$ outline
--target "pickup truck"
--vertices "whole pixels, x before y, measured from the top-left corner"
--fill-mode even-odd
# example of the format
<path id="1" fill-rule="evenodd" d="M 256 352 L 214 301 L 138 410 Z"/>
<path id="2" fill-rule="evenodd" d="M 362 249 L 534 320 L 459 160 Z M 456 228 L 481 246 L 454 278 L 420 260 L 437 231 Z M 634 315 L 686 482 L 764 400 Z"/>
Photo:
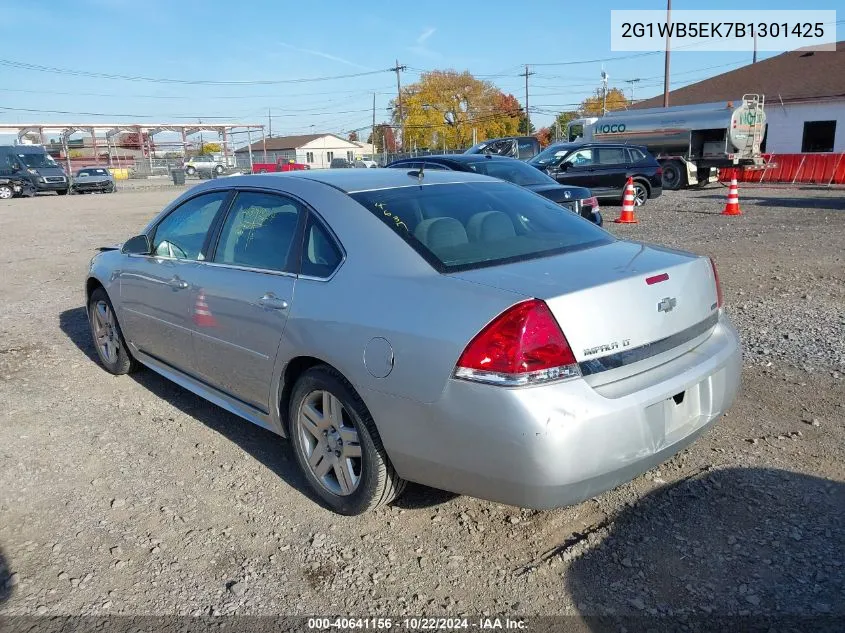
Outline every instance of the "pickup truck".
<path id="1" fill-rule="evenodd" d="M 252 173 L 255 174 L 263 173 L 282 172 L 301 170 L 306 170 L 310 169 L 310 165 L 297 163 L 293 160 L 280 158 L 274 163 L 253 163 Z"/>

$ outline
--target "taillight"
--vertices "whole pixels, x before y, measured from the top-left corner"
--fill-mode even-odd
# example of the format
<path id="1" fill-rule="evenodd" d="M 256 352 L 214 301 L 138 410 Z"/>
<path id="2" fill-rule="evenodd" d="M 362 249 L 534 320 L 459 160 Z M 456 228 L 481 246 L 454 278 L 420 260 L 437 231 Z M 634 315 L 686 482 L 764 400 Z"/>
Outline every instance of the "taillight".
<path id="1" fill-rule="evenodd" d="M 724 304 L 724 301 L 722 289 L 717 269 L 714 261 L 711 256 L 710 261 L 715 281 L 717 296 L 717 307 L 722 308 Z"/>
<path id="2" fill-rule="evenodd" d="M 461 354 L 454 373 L 456 378 L 506 386 L 521 386 L 580 376 L 581 372 L 569 344 L 545 302 L 533 299 L 517 304 L 503 312 L 477 334 Z"/>
<path id="3" fill-rule="evenodd" d="M 594 196 L 592 196 L 583 201 L 582 205 L 592 207 L 592 210 L 594 213 L 599 211 L 599 200 Z"/>
<path id="4" fill-rule="evenodd" d="M 662 176 L 663 171 L 662 166 L 658 166 L 655 173 L 655 176 L 658 177 Z"/>

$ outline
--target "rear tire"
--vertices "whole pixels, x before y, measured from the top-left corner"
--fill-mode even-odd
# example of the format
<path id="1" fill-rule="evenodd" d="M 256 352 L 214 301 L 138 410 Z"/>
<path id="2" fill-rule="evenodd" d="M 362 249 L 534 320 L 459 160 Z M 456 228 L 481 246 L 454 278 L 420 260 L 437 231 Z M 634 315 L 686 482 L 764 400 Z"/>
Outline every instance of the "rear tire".
<path id="1" fill-rule="evenodd" d="M 96 351 L 102 365 L 109 372 L 115 375 L 123 375 L 137 370 L 140 366 L 129 352 L 111 302 L 105 290 L 101 287 L 94 290 L 89 299 L 87 308 L 89 323 Z"/>
<path id="2" fill-rule="evenodd" d="M 63 189 L 65 190 L 57 190 L 57 192 L 56 193 L 61 196 L 66 195 L 67 195 L 69 190 L 67 189 Z"/>
<path id="3" fill-rule="evenodd" d="M 403 492 L 406 482 L 398 476 L 385 451 L 373 419 L 360 397 L 339 372 L 325 365 L 320 365 L 307 370 L 297 381 L 292 391 L 288 415 L 290 440 L 298 463 L 311 488 L 326 505 L 335 512 L 346 515 L 358 515 L 391 502 Z"/>
<path id="4" fill-rule="evenodd" d="M 188 166 L 185 171 L 187 175 L 192 175 L 196 174 L 196 169 L 192 166 Z"/>
<path id="5" fill-rule="evenodd" d="M 223 174 L 225 170 L 223 166 L 221 165 L 217 165 L 215 168 L 215 172 L 219 175 Z"/>
<path id="6" fill-rule="evenodd" d="M 680 164 L 676 161 L 671 161 L 663 164 L 662 167 L 662 188 L 669 190 L 679 190 L 683 185 L 683 173 Z"/>
<path id="7" fill-rule="evenodd" d="M 634 197 L 634 207 L 643 207 L 649 198 L 649 189 L 645 184 L 639 181 L 633 181 Z"/>

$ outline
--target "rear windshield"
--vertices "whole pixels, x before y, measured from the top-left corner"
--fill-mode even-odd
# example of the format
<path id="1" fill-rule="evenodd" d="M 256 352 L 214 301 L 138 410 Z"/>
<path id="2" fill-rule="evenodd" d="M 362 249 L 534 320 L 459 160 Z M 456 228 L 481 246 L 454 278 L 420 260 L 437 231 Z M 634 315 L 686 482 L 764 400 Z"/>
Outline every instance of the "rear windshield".
<path id="1" fill-rule="evenodd" d="M 493 160 L 485 159 L 467 164 L 470 169 L 478 173 L 494 177 L 524 186 L 551 184 L 557 184 L 553 179 L 538 169 L 516 159 L 508 160 Z"/>
<path id="2" fill-rule="evenodd" d="M 595 225 L 530 191 L 507 183 L 487 182 L 469 182 L 413 186 L 353 193 L 352 197 L 384 222 L 440 272 L 451 272 L 543 257 L 612 242 L 614 238 Z"/>

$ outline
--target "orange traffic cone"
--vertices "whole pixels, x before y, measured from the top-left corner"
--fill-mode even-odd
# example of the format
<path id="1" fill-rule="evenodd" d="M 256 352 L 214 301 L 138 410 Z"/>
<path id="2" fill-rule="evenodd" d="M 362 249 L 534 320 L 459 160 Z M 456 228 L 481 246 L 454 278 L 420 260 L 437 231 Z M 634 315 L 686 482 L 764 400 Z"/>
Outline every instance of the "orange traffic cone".
<path id="1" fill-rule="evenodd" d="M 730 216 L 742 214 L 739 206 L 738 191 L 738 184 L 736 178 L 733 178 L 729 187 L 726 205 L 721 215 L 728 215 Z"/>
<path id="2" fill-rule="evenodd" d="M 217 321 L 211 312 L 206 300 L 205 293 L 201 290 L 197 296 L 193 311 L 193 320 L 196 325 L 200 327 L 217 327 Z"/>
<path id="3" fill-rule="evenodd" d="M 613 221 L 616 223 L 638 223 L 638 221 L 635 217 L 634 212 L 634 194 L 633 181 L 631 177 L 629 177 L 626 184 L 623 197 L 622 211 L 620 217 Z"/>

